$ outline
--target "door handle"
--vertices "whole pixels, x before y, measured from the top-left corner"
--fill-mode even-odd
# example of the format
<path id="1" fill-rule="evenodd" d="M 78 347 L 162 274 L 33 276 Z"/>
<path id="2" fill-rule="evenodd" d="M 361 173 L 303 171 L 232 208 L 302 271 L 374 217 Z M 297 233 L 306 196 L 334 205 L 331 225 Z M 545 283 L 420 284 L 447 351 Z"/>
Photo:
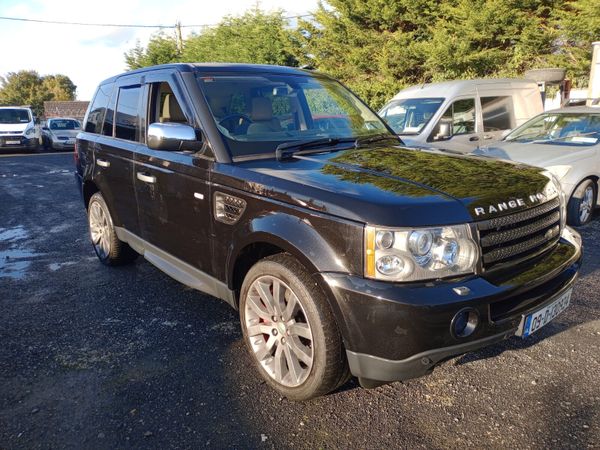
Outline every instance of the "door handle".
<path id="1" fill-rule="evenodd" d="M 137 179 L 147 183 L 151 183 L 151 184 L 156 182 L 156 177 L 142 172 L 137 172 L 136 177 L 137 175 Z"/>
<path id="2" fill-rule="evenodd" d="M 477 136 L 473 136 L 469 138 L 469 141 L 474 142 L 474 141 L 478 141 L 479 139 L 479 137 Z"/>
<path id="3" fill-rule="evenodd" d="M 110 162 L 102 159 L 97 159 L 96 162 L 98 165 L 98 166 L 107 168 L 108 167 L 110 166 Z"/>
<path id="4" fill-rule="evenodd" d="M 493 136 L 491 135 L 484 135 L 483 138 L 485 140 L 489 140 L 493 138 Z"/>

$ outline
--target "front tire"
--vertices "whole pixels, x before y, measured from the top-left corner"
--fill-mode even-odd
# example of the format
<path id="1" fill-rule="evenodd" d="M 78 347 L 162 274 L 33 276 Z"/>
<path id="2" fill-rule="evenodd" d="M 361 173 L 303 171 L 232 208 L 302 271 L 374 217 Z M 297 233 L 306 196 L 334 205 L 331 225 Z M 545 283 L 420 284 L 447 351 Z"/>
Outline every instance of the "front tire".
<path id="1" fill-rule="evenodd" d="M 305 400 L 323 395 L 335 389 L 348 378 L 348 368 L 341 336 L 325 296 L 301 263 L 288 254 L 279 254 L 261 260 L 250 269 L 243 282 L 240 298 L 240 319 L 244 338 L 252 358 L 260 374 L 272 388 L 292 400 Z"/>
<path id="2" fill-rule="evenodd" d="M 103 264 L 110 266 L 124 265 L 130 263 L 136 259 L 138 255 L 128 244 L 118 239 L 114 228 L 112 219 L 104 198 L 100 192 L 96 192 L 90 199 L 88 206 L 88 219 L 91 241 L 97 256 Z"/>
<path id="3" fill-rule="evenodd" d="M 578 185 L 568 203 L 568 212 L 567 216 L 569 225 L 576 226 L 582 226 L 590 222 L 592 218 L 593 212 L 597 202 L 598 189 L 597 185 L 593 180 L 587 179 Z"/>

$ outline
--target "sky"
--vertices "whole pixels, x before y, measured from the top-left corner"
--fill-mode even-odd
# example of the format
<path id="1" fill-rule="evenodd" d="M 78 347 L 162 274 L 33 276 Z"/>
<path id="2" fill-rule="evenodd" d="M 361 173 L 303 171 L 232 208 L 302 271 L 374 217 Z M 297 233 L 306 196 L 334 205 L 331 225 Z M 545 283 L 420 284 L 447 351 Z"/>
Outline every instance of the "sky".
<path id="1" fill-rule="evenodd" d="M 40 75 L 59 74 L 67 75 L 77 87 L 77 100 L 90 100 L 99 82 L 126 70 L 124 53 L 135 46 L 137 39 L 145 46 L 150 36 L 159 29 L 82 26 L 34 23 L 0 20 L 0 48 L 2 52 L 0 59 L 0 76 L 23 70 L 36 70 Z M 109 0 L 91 2 L 64 0 L 0 0 L 0 16 L 55 21 L 147 25 L 172 25 L 179 21 L 182 25 L 217 24 L 225 15 L 240 15 L 257 4 L 255 0 Z M 286 16 L 300 15 L 316 9 L 317 0 L 261 0 L 258 6 L 263 10 L 268 11 L 283 9 Z M 183 28 L 184 38 L 187 33 L 201 29 Z M 165 33 L 174 33 L 169 29 Z"/>

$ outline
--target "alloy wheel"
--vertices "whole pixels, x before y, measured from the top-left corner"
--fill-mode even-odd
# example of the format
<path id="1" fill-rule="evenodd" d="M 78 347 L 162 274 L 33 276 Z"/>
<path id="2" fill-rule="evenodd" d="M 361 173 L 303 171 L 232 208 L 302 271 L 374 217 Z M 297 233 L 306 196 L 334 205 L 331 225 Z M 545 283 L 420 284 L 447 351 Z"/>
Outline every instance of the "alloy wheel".
<path id="1" fill-rule="evenodd" d="M 102 258 L 106 258 L 109 254 L 111 249 L 110 238 L 110 221 L 105 211 L 98 202 L 92 202 L 89 211 L 89 223 L 91 240 L 98 254 Z"/>
<path id="2" fill-rule="evenodd" d="M 591 215 L 594 207 L 594 191 L 593 186 L 589 186 L 585 189 L 583 197 L 581 201 L 579 211 L 580 209 L 580 223 L 586 223 Z"/>
<path id="3" fill-rule="evenodd" d="M 311 371 L 314 356 L 312 331 L 303 306 L 297 296 L 287 284 L 277 277 L 271 276 L 261 276 L 252 283 L 248 291 L 245 303 L 245 325 L 250 346 L 257 360 L 270 377 L 280 384 L 290 387 L 296 387 L 304 383 Z"/>

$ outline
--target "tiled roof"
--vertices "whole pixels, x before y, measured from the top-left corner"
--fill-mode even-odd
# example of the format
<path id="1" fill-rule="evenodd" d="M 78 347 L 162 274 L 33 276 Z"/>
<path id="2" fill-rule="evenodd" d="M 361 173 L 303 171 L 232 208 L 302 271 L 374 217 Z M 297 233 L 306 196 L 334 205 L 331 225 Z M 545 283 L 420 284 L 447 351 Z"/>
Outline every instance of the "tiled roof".
<path id="1" fill-rule="evenodd" d="M 44 115 L 46 119 L 57 117 L 69 117 L 81 120 L 84 118 L 89 102 L 87 101 L 44 101 Z"/>

